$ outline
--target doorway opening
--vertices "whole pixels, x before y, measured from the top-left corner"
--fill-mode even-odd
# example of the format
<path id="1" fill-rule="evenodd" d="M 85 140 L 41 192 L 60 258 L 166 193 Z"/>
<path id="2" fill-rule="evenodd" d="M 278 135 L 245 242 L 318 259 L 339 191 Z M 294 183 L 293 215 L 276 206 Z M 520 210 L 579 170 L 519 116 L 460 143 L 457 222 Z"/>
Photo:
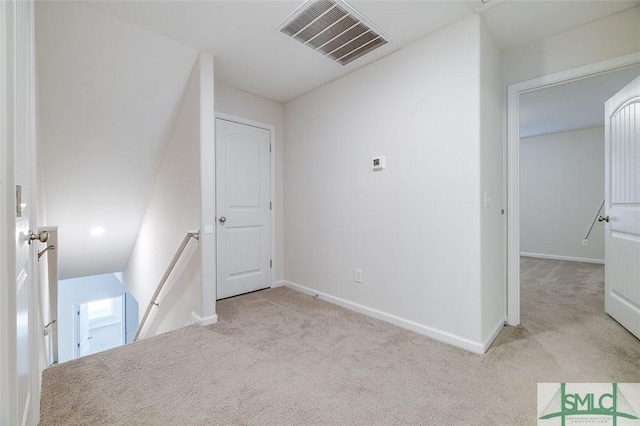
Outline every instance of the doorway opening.
<path id="1" fill-rule="evenodd" d="M 89 301 L 76 305 L 76 358 L 80 357 L 90 355 L 120 346 L 124 345 L 126 341 L 125 294 L 121 294 L 116 296 Z"/>
<path id="2" fill-rule="evenodd" d="M 132 343 L 138 324 L 138 302 L 127 290 L 122 281 L 121 273 L 111 273 L 102 275 L 72 278 L 58 281 L 57 320 L 57 332 L 58 362 L 62 363 L 78 358 L 79 354 L 84 355 L 99 350 L 94 348 L 105 347 L 99 342 L 104 331 L 99 330 L 99 325 L 110 326 L 111 330 L 117 328 L 111 324 L 120 321 L 124 332 L 124 343 Z M 125 299 L 121 302 L 108 300 L 115 299 Z M 78 353 L 79 343 L 84 347 Z M 89 311 L 93 312 L 89 320 Z M 89 328 L 93 334 L 89 334 Z M 83 321 L 78 317 L 82 316 Z"/>
<path id="3" fill-rule="evenodd" d="M 507 137 L 508 214 L 507 223 L 508 234 L 507 249 L 507 279 L 508 283 L 507 318 L 510 325 L 518 325 L 521 321 L 521 290 L 520 286 L 522 238 L 524 234 L 521 229 L 521 221 L 523 217 L 521 191 L 521 133 L 521 103 L 527 94 L 533 94 L 550 88 L 563 86 L 616 71 L 640 65 L 640 54 L 632 54 L 626 56 L 559 73 L 508 86 Z M 592 216 L 597 212 L 602 199 L 593 202 L 594 206 L 590 207 L 585 222 L 585 233 L 590 228 Z M 583 248 L 584 240 L 590 237 L 584 238 L 579 231 L 578 237 L 572 239 L 571 243 Z M 555 220 L 554 214 L 558 214 L 558 210 L 550 209 L 551 220 Z M 547 133 L 551 133 L 554 129 L 547 129 Z M 601 185 L 604 192 L 604 181 Z"/>

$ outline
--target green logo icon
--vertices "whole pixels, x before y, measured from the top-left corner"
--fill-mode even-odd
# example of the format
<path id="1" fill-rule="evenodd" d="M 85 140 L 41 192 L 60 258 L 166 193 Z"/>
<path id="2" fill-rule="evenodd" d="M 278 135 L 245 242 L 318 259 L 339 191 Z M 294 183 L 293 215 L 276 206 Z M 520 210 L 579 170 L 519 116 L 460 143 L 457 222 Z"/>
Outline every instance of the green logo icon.
<path id="1" fill-rule="evenodd" d="M 617 425 L 618 418 L 624 418 L 634 420 L 638 420 L 639 418 L 625 397 L 620 390 L 617 383 L 612 383 L 611 392 L 567 392 L 566 387 L 566 383 L 561 383 L 559 388 L 538 419 L 545 420 L 555 418 L 560 418 L 562 426 L 564 426 L 567 418 L 573 416 L 608 416 L 612 418 L 613 426 Z"/>

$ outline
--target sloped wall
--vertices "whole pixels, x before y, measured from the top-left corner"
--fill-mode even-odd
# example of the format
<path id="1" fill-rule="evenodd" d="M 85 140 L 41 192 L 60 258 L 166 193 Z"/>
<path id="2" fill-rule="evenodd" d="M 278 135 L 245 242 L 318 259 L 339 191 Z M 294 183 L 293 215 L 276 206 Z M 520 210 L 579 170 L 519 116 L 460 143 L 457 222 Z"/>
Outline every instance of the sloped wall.
<path id="1" fill-rule="evenodd" d="M 211 82 L 210 93 L 202 94 L 206 88 L 201 73 L 202 53 L 194 67 L 175 123 L 154 182 L 153 189 L 137 239 L 127 267 L 123 274 L 124 284 L 139 303 L 141 319 L 160 280 L 187 231 L 201 229 L 203 204 L 201 198 L 203 189 L 201 167 L 202 153 L 203 121 L 201 115 L 203 108 L 202 101 L 206 96 L 213 103 L 213 74 L 206 77 Z M 160 307 L 153 309 L 148 328 L 142 332 L 143 337 L 160 333 L 184 326 L 192 322 L 192 313 L 203 317 L 203 299 L 202 258 L 203 240 L 211 240 L 211 235 L 201 232 L 199 243 L 192 240 L 160 296 Z M 215 304 L 210 307 L 215 314 Z M 206 161 L 214 161 L 212 156 Z M 207 109 L 213 110 L 213 104 Z"/>

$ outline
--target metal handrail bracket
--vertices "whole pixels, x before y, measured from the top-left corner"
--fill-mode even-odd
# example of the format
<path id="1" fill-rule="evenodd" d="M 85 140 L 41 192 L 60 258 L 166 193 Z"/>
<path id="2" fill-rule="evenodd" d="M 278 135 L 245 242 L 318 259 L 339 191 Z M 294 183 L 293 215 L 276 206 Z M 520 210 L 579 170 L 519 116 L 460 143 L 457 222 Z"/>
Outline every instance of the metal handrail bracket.
<path id="1" fill-rule="evenodd" d="M 159 307 L 157 299 L 169 277 L 185 249 L 188 243 L 192 238 L 199 242 L 199 230 L 192 230 L 186 232 L 170 263 L 160 281 L 150 301 L 134 336 L 133 341 L 137 341 L 138 340 L 151 311 L 154 306 Z"/>

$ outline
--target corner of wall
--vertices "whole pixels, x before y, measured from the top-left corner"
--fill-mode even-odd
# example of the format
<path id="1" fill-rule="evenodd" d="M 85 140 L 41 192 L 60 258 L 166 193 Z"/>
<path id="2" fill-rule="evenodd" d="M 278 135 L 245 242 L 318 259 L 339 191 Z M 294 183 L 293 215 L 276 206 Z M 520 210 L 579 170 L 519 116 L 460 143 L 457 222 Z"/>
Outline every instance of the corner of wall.
<path id="1" fill-rule="evenodd" d="M 480 186 L 481 148 L 480 17 L 472 16 L 413 43 L 399 51 L 287 103 L 285 107 L 285 213 L 287 217 L 285 233 L 286 280 L 321 292 L 329 297 L 410 322 L 483 347 L 481 312 L 481 205 Z M 387 169 L 373 173 L 368 166 L 370 157 L 386 155 Z M 432 217 L 442 205 L 447 208 L 447 225 Z M 362 270 L 365 284 L 354 283 L 355 269 Z M 497 94 L 498 106 L 496 113 L 501 118 L 500 94 Z M 502 169 L 502 158 L 499 153 L 498 168 Z M 500 91 L 499 71 L 496 84 Z M 499 59 L 494 65 L 500 70 Z M 499 122 L 490 129 L 499 128 Z"/>
<path id="2" fill-rule="evenodd" d="M 216 198 L 215 175 L 215 95 L 214 72 L 214 56 L 208 52 L 201 52 L 197 64 L 199 71 L 199 150 L 198 154 L 200 178 L 199 184 L 200 196 L 199 226 L 200 232 L 200 289 L 201 297 L 199 302 L 200 306 L 195 312 L 205 318 L 216 316 L 216 264 L 211 260 L 216 258 L 215 219 L 215 202 Z"/>
<path id="3" fill-rule="evenodd" d="M 481 338 L 483 342 L 492 341 L 496 334 L 496 324 L 502 324 L 505 318 L 506 288 L 505 263 L 506 256 L 504 202 L 504 172 L 505 168 L 503 134 L 504 103 L 502 83 L 502 52 L 483 18 L 480 27 L 480 100 L 481 122 L 480 126 L 481 142 L 481 152 L 480 156 L 481 166 L 480 186 L 481 254 Z"/>
<path id="4" fill-rule="evenodd" d="M 127 289 L 137 300 L 143 313 L 149 303 L 155 290 L 186 232 L 201 227 L 201 175 L 200 171 L 201 145 L 201 113 L 204 113 L 201 103 L 201 55 L 196 61 L 184 95 L 164 153 L 156 175 L 146 211 L 131 255 L 126 269 L 123 273 L 123 281 Z M 188 290 L 189 294 L 163 305 L 163 331 L 181 327 L 185 325 L 184 317 L 189 317 L 191 311 L 200 311 L 202 295 L 201 258 L 192 254 L 182 272 L 174 271 L 171 278 L 177 281 L 171 285 Z"/>

